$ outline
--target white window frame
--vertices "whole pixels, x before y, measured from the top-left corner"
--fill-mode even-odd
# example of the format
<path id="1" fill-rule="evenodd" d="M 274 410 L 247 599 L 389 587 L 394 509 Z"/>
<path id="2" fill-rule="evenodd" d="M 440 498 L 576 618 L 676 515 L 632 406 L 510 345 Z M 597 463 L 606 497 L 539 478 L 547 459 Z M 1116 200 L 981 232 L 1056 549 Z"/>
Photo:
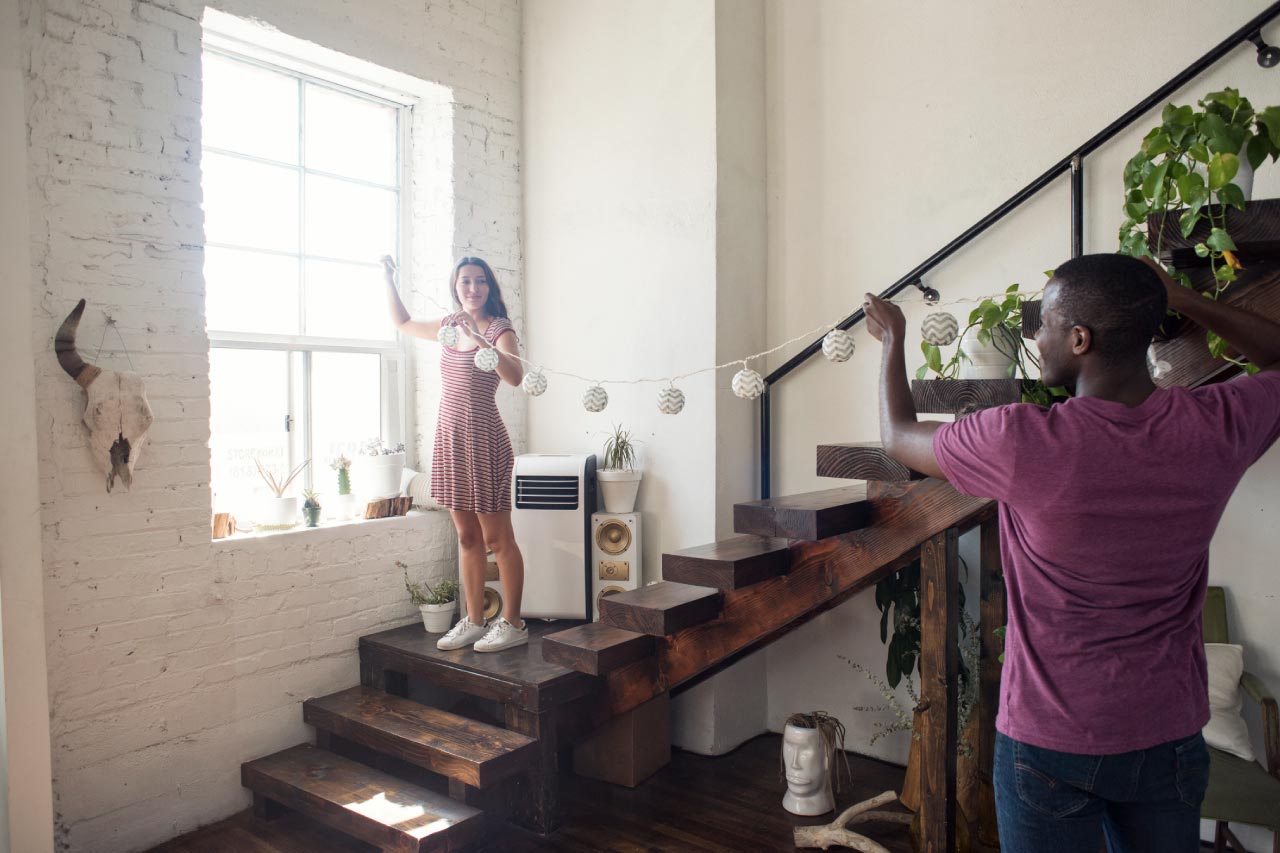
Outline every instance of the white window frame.
<path id="1" fill-rule="evenodd" d="M 408 346 L 403 334 L 385 342 L 315 336 L 244 333 L 208 329 L 209 348 L 288 352 L 289 356 L 287 415 L 289 469 L 308 459 L 313 462 L 304 473 L 304 487 L 315 488 L 312 473 L 323 460 L 316 460 L 312 451 L 313 428 L 310 394 L 311 352 L 368 353 L 380 355 L 381 440 L 391 446 L 407 441 L 406 411 Z M 314 174 L 386 189 L 390 186 L 306 168 L 302 148 L 305 143 L 305 101 L 300 90 L 307 82 L 397 109 L 397 169 L 398 227 L 396 257 L 401 271 L 410 267 L 409 248 L 412 244 L 412 212 L 410 156 L 415 98 L 373 82 L 210 29 L 206 22 L 203 51 L 298 79 L 299 90 L 298 165 L 289 164 L 208 146 L 203 151 L 297 170 L 300 176 Z M 299 312 L 305 310 L 305 258 L 345 261 L 306 254 L 303 250 L 305 181 L 299 181 L 299 241 L 297 253 L 211 243 L 206 246 L 294 257 L 299 260 Z M 414 464 L 411 452 L 406 462 Z"/>

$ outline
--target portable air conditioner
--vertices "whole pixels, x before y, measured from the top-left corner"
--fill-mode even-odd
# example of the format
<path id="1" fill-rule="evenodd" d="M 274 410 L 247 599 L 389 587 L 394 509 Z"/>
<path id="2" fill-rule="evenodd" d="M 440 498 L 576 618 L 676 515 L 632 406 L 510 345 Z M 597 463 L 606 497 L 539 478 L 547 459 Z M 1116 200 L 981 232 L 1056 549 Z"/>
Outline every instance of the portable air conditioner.
<path id="1" fill-rule="evenodd" d="M 593 611 L 593 589 L 590 570 L 591 558 L 591 516 L 597 508 L 596 456 L 592 455 L 525 454 L 516 457 L 512 477 L 513 512 L 512 523 L 516 541 L 522 553 L 525 571 L 521 612 L 523 617 L 591 620 Z M 486 579 L 484 616 L 491 618 L 502 611 L 501 586 L 491 564 Z"/>

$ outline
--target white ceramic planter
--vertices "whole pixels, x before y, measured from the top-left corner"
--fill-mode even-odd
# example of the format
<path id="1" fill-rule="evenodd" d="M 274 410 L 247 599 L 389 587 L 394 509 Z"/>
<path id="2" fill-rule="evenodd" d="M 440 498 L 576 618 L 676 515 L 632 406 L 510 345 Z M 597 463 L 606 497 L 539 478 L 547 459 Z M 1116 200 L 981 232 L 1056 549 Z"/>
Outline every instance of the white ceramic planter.
<path id="1" fill-rule="evenodd" d="M 429 633 L 446 633 L 452 626 L 458 602 L 455 601 L 436 605 L 427 604 L 419 606 L 425 630 Z"/>
<path id="2" fill-rule="evenodd" d="M 961 338 L 959 346 L 969 358 L 962 357 L 959 364 L 959 379 L 1001 379 L 1010 377 L 1009 366 L 1014 363 L 1019 342 L 1014 332 L 1006 327 L 999 326 L 993 329 L 990 342 L 984 343 L 978 339 L 976 327 L 971 329 Z"/>
<path id="3" fill-rule="evenodd" d="M 401 478 L 405 463 L 405 452 L 374 456 L 360 455 L 354 462 L 353 486 L 369 501 L 395 497 L 401 494 Z"/>
<path id="4" fill-rule="evenodd" d="M 326 502 L 326 506 L 329 508 L 330 518 L 337 520 L 346 520 L 350 518 L 354 512 L 355 502 L 355 497 L 350 494 L 333 496 Z"/>
<path id="5" fill-rule="evenodd" d="M 783 799 L 783 807 L 793 814 L 808 816 L 823 814 L 832 810 L 834 805 L 828 778 L 830 770 L 827 751 L 817 728 L 803 728 L 789 723 L 784 726 L 783 749 L 783 766 L 788 789 Z"/>
<path id="6" fill-rule="evenodd" d="M 606 512 L 613 513 L 628 513 L 633 512 L 642 474 L 638 471 L 607 469 L 596 472 Z"/>
<path id="7" fill-rule="evenodd" d="M 300 521 L 298 497 L 285 497 L 283 498 L 268 498 L 265 503 L 264 518 L 264 523 L 271 525 L 280 525 L 296 523 Z"/>

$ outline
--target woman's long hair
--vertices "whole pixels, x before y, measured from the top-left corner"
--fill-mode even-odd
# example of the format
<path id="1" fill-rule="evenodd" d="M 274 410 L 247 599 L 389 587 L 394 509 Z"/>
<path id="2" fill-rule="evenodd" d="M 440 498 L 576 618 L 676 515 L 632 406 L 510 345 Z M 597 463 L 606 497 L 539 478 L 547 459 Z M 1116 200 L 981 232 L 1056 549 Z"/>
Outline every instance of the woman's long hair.
<path id="1" fill-rule="evenodd" d="M 456 308 L 461 309 L 463 305 L 457 295 L 456 286 L 461 268 L 468 265 L 474 265 L 480 267 L 483 271 L 489 286 L 489 293 L 484 308 L 485 312 L 491 317 L 509 318 L 507 309 L 497 279 L 488 263 L 479 257 L 462 257 L 455 263 L 450 282 L 450 292 L 453 303 Z"/>

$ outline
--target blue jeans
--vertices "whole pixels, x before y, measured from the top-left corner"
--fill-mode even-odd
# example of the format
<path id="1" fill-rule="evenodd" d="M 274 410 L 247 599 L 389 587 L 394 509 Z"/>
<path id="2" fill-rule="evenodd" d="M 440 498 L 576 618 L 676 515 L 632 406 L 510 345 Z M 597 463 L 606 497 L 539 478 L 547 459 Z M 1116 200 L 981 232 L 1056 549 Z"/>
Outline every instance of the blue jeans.
<path id="1" fill-rule="evenodd" d="M 1068 753 L 1031 746 L 997 733 L 994 763 L 994 778 L 1001 849 L 1006 853 L 1097 853 L 1104 837 L 1109 853 L 1191 853 L 1199 850 L 1199 810 L 1208 782 L 1209 755 L 1202 734 L 1133 752 L 1103 756 Z"/>

